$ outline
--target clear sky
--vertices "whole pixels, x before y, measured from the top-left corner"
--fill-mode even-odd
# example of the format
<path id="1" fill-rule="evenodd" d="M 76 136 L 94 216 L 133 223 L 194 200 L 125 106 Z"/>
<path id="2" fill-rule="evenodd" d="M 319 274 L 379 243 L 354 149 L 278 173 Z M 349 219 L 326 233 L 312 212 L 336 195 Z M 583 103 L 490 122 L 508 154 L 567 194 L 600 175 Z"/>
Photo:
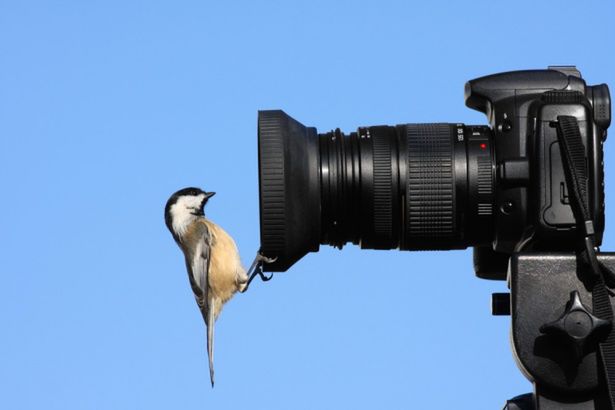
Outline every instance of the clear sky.
<path id="1" fill-rule="evenodd" d="M 247 265 L 259 245 L 256 127 L 257 109 L 281 108 L 305 124 L 326 131 L 338 127 L 349 132 L 363 125 L 445 121 L 486 124 L 485 117 L 464 107 L 463 87 L 466 80 L 495 72 L 576 63 L 590 84 L 605 82 L 615 88 L 615 4 L 611 1 L 342 1 L 295 1 L 108 1 L 0 2 L 0 373 L 0 408 L 7 409 L 497 409 L 512 396 L 532 390 L 514 363 L 509 344 L 509 318 L 490 316 L 490 292 L 506 290 L 505 283 L 475 279 L 470 251 L 430 252 L 362 251 L 351 245 L 341 251 L 325 247 L 267 283 L 255 282 L 250 291 L 231 300 L 218 320 L 216 338 L 216 388 L 209 386 L 203 324 L 189 287 L 182 256 L 163 223 L 163 207 L 170 193 L 191 184 L 217 192 L 205 212 L 234 236 Z M 612 228 L 615 179 L 614 141 L 606 142 L 607 222 L 605 249 L 614 249 Z"/>

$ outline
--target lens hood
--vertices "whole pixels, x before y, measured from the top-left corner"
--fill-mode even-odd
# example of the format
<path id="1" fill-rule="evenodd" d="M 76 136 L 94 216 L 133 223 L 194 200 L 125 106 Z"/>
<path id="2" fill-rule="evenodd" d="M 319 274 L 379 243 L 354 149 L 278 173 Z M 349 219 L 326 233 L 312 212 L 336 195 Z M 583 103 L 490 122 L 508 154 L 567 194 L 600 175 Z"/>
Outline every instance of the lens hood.
<path id="1" fill-rule="evenodd" d="M 317 132 L 315 128 L 306 127 L 279 109 L 258 112 L 258 137 L 261 253 L 268 257 L 277 258 L 275 262 L 265 265 L 265 270 L 275 272 L 284 271 L 309 252 L 318 251 L 320 240 L 321 224 L 320 199 L 319 154 Z"/>

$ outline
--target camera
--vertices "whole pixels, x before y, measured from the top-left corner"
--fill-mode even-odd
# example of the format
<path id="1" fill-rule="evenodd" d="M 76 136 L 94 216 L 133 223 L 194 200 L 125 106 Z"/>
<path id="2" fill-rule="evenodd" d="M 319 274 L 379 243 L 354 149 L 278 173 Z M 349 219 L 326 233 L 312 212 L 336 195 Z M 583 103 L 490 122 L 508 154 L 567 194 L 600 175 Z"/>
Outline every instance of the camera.
<path id="1" fill-rule="evenodd" d="M 309 252 L 316 252 L 321 244 L 341 247 L 350 242 L 367 249 L 444 250 L 474 247 L 475 273 L 482 278 L 505 279 L 510 256 L 521 251 L 575 251 L 577 227 L 570 203 L 554 121 L 561 115 L 575 116 L 578 122 L 589 176 L 587 192 L 598 246 L 604 230 L 604 193 L 603 148 L 611 113 L 608 85 L 588 86 L 574 66 L 557 66 L 542 70 L 515 71 L 489 75 L 469 81 L 465 86 L 465 105 L 486 114 L 489 125 L 467 125 L 459 123 L 431 123 L 367 126 L 347 134 L 338 129 L 324 133 L 303 125 L 280 110 L 260 111 L 258 117 L 258 138 L 261 250 L 264 255 L 277 258 L 267 269 L 274 272 L 286 270 Z"/>
<path id="2" fill-rule="evenodd" d="M 545 70 L 514 71 L 484 76 L 465 83 L 465 105 L 486 114 L 489 125 L 467 125 L 459 123 L 431 123 L 367 126 L 345 135 L 340 129 L 324 133 L 305 126 L 279 110 L 259 112 L 258 123 L 261 253 L 275 261 L 265 267 L 271 272 L 285 271 L 309 252 L 317 252 L 321 243 L 341 248 L 349 242 L 368 249 L 439 250 L 474 248 L 474 268 L 478 278 L 506 280 L 511 292 L 492 294 L 492 314 L 511 316 L 511 340 L 515 360 L 523 373 L 534 385 L 534 392 L 507 401 L 506 410 L 615 409 L 615 291 L 615 253 L 599 253 L 605 224 L 603 145 L 611 119 L 611 102 L 607 84 L 588 86 L 574 66 L 552 66 Z"/>

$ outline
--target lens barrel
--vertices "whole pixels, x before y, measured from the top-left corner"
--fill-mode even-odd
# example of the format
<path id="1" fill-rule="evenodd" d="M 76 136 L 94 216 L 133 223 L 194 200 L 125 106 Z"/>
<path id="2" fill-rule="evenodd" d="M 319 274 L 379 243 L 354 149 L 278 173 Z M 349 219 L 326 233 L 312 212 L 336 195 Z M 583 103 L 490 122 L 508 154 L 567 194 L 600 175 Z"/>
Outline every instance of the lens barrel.
<path id="1" fill-rule="evenodd" d="M 261 226 L 261 250 L 265 255 L 278 258 L 275 263 L 267 266 L 267 270 L 284 271 L 309 251 L 316 251 L 320 243 L 340 247 L 349 242 L 371 249 L 401 249 L 405 250 L 452 249 L 487 244 L 492 240 L 495 173 L 495 163 L 491 132 L 488 127 L 457 124 L 413 124 L 364 127 L 347 135 L 338 130 L 318 135 L 315 129 L 304 127 L 281 111 L 261 111 L 259 115 L 259 143 Z"/>

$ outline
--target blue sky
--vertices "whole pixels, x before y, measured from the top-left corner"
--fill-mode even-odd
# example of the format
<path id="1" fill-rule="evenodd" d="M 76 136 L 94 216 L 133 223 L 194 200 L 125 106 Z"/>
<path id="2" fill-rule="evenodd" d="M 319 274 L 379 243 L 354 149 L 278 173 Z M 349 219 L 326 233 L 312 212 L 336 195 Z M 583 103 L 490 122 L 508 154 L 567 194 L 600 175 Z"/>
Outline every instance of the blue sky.
<path id="1" fill-rule="evenodd" d="M 485 117 L 464 107 L 463 84 L 471 78 L 506 70 L 545 67 L 550 64 L 577 64 L 588 82 L 615 85 L 613 50 L 615 6 L 613 2 L 395 1 L 337 2 L 316 0 L 296 2 L 115 1 L 0 2 L 0 179 L 3 189 L 0 204 L 0 407 L 8 409 L 239 409 L 500 408 L 506 398 L 532 390 L 515 365 L 509 345 L 509 318 L 490 316 L 490 292 L 505 291 L 505 283 L 475 279 L 470 251 L 430 252 L 362 251 L 350 245 L 342 251 L 324 247 L 266 284 L 256 282 L 247 294 L 237 296 L 226 307 L 216 326 L 216 389 L 209 387 L 203 323 L 190 291 L 182 257 L 163 223 L 163 207 L 171 192 L 191 184 L 219 193 L 208 205 L 207 214 L 234 235 L 247 265 L 259 245 L 256 133 L 257 109 L 281 108 L 300 121 L 324 131 L 339 127 L 348 132 L 362 125 L 444 121 L 486 124 Z M 611 249 L 615 170 L 612 141 L 606 142 L 607 230 L 604 249 Z"/>

